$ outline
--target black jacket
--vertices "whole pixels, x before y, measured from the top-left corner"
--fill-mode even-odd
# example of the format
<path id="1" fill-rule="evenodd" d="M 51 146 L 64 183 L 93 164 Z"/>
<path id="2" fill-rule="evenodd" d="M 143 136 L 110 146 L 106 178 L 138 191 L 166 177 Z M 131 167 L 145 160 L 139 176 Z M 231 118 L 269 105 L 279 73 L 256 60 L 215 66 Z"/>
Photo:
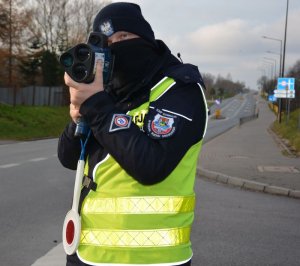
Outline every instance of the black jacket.
<path id="1" fill-rule="evenodd" d="M 84 117 L 92 131 L 92 135 L 89 140 L 86 148 L 89 159 L 89 174 L 91 178 L 94 166 L 103 159 L 108 153 L 137 181 L 145 185 L 155 184 L 165 179 L 177 165 L 189 148 L 203 138 L 207 117 L 207 111 L 203 94 L 200 87 L 204 88 L 203 80 L 196 66 L 181 63 L 172 55 L 167 47 L 160 41 L 160 51 L 166 59 L 158 71 L 144 87 L 125 101 L 116 101 L 105 91 L 93 95 L 82 104 L 80 112 Z M 168 92 L 152 104 L 148 114 L 144 117 L 144 126 L 142 130 L 132 122 L 128 129 L 111 132 L 109 130 L 114 114 L 123 114 L 139 106 L 144 102 L 148 101 L 150 90 L 155 84 L 165 76 L 173 78 L 177 83 Z M 70 169 L 76 169 L 81 149 L 79 139 L 74 137 L 75 123 L 70 123 L 60 137 L 58 147 L 58 158 L 63 165 Z M 154 136 L 147 125 L 160 112 L 171 114 L 174 119 L 174 132 L 168 137 L 162 138 Z"/>

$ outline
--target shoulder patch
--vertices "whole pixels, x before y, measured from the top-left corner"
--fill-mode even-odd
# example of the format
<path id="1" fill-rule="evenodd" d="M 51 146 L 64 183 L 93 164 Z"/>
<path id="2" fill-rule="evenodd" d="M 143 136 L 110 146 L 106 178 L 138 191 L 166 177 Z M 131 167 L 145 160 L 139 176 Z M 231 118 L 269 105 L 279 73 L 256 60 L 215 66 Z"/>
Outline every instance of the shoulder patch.
<path id="1" fill-rule="evenodd" d="M 114 114 L 112 118 L 111 124 L 110 125 L 109 132 L 114 132 L 119 130 L 128 129 L 130 126 L 131 125 L 132 117 L 128 115 L 122 114 Z"/>
<path id="2" fill-rule="evenodd" d="M 147 128 L 148 133 L 152 138 L 157 139 L 167 138 L 172 136 L 176 132 L 178 119 L 180 119 L 175 115 L 171 115 L 173 114 L 166 113 L 156 108 L 155 113 L 148 121 Z"/>

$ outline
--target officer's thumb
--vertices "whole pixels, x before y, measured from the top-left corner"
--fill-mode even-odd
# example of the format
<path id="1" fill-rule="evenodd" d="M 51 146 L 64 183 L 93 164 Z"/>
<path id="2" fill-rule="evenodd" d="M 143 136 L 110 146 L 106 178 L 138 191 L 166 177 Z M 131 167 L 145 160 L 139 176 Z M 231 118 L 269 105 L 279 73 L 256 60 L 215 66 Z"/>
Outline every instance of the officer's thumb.
<path id="1" fill-rule="evenodd" d="M 103 61 L 101 60 L 97 60 L 96 65 L 96 71 L 94 81 L 98 84 L 103 84 Z"/>

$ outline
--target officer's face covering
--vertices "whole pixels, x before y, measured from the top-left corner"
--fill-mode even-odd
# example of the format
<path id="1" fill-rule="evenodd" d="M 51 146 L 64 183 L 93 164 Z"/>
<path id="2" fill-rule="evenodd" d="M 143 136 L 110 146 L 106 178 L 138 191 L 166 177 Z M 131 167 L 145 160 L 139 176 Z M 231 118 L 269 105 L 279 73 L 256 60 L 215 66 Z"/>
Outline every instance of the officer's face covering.
<path id="1" fill-rule="evenodd" d="M 148 42 L 141 38 L 135 38 L 128 40 L 113 43 L 110 47 L 112 52 L 114 56 L 114 63 L 112 79 L 111 83 L 110 92 L 115 98 L 119 99 L 128 98 L 128 96 L 134 92 L 139 89 L 136 85 L 143 80 L 149 70 L 149 67 L 151 67 L 157 58 L 157 54 L 154 47 Z"/>

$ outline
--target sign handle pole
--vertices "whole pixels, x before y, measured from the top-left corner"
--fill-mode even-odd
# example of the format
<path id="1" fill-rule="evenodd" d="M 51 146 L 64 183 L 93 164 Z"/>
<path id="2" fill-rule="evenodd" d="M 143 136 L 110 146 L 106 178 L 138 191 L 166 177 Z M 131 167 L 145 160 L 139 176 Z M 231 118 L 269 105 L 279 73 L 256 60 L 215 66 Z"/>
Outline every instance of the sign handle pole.
<path id="1" fill-rule="evenodd" d="M 300 109 L 299 107 L 298 114 L 298 130 L 300 133 Z"/>
<path id="2" fill-rule="evenodd" d="M 290 114 L 290 98 L 288 98 L 288 113 L 287 122 L 289 122 Z"/>
<path id="3" fill-rule="evenodd" d="M 286 103 L 285 110 L 286 123 L 287 125 L 288 119 L 288 90 L 286 90 L 286 100 L 285 98 Z"/>
<path id="4" fill-rule="evenodd" d="M 281 122 L 281 111 L 282 107 L 281 109 L 282 99 L 281 98 L 277 99 L 279 100 L 278 107 L 278 119 L 279 125 Z"/>

